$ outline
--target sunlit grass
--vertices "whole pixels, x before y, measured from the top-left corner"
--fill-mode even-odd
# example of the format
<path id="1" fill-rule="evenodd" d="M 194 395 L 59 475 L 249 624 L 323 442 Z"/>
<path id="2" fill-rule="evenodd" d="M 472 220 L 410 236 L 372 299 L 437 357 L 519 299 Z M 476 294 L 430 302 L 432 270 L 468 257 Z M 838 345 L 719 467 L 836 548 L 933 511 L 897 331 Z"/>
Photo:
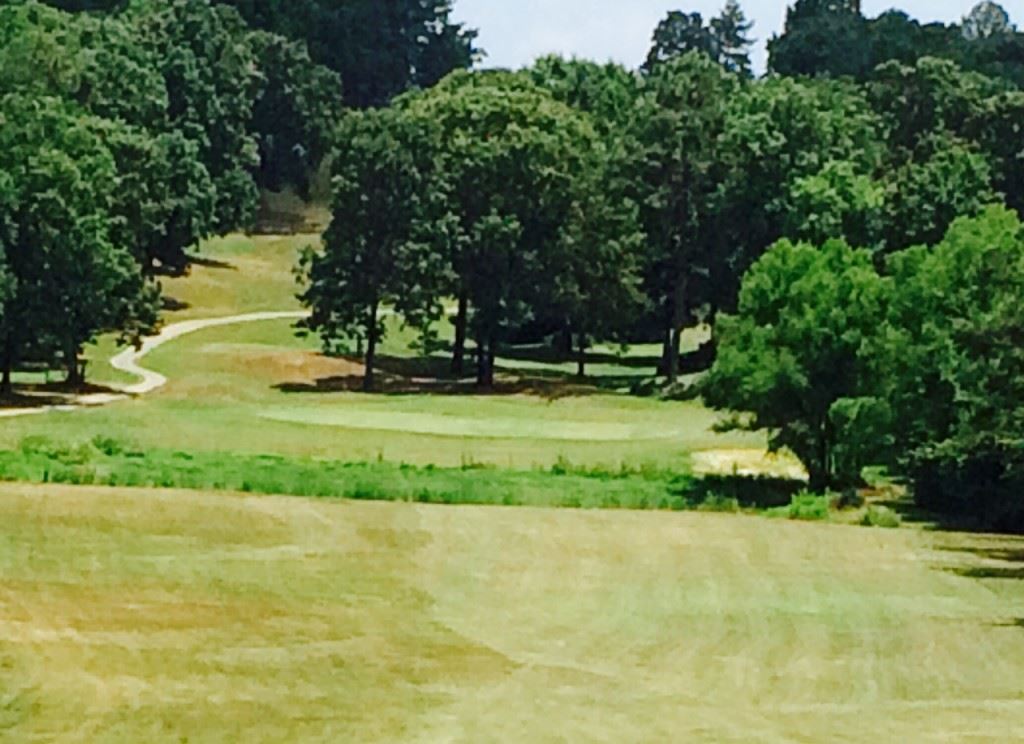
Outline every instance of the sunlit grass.
<path id="1" fill-rule="evenodd" d="M 1024 735 L 1024 581 L 969 578 L 979 566 L 997 565 L 982 555 L 1024 552 L 1020 541 L 903 530 L 870 530 L 719 515 L 452 507 L 311 500 L 169 491 L 0 485 L 0 740 L 13 742 L 550 741 L 1017 741 Z"/>

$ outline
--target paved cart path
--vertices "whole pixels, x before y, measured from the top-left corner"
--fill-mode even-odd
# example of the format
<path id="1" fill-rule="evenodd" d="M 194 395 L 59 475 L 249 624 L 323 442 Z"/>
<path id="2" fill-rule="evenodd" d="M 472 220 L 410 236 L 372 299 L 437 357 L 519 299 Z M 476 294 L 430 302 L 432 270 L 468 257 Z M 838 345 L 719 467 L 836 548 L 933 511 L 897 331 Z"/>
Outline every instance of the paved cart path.
<path id="1" fill-rule="evenodd" d="M 99 393 L 70 396 L 65 403 L 54 405 L 6 409 L 0 410 L 0 418 L 11 418 L 32 415 L 38 415 L 54 411 L 71 411 L 103 405 L 150 393 L 166 385 L 169 380 L 164 376 L 141 365 L 142 360 L 154 350 L 171 341 L 192 333 L 215 327 L 285 319 L 301 319 L 308 315 L 302 311 L 268 311 L 221 317 L 184 321 L 167 325 L 156 335 L 145 339 L 138 349 L 131 347 L 121 351 L 110 360 L 111 367 L 139 378 L 138 382 L 123 386 L 111 385 L 111 393 Z"/>

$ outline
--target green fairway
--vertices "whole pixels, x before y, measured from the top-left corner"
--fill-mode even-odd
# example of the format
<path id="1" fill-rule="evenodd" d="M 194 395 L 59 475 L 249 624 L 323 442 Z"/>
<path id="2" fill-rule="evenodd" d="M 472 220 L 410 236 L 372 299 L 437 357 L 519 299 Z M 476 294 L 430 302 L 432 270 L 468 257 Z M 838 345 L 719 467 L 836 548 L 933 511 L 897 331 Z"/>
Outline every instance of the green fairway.
<path id="1" fill-rule="evenodd" d="M 0 729 L 2 741 L 130 742 L 323 741 L 814 741 L 1007 742 L 1024 738 L 1024 599 L 1019 540 L 783 523 L 732 516 L 361 504 L 180 492 L 0 486 Z"/>

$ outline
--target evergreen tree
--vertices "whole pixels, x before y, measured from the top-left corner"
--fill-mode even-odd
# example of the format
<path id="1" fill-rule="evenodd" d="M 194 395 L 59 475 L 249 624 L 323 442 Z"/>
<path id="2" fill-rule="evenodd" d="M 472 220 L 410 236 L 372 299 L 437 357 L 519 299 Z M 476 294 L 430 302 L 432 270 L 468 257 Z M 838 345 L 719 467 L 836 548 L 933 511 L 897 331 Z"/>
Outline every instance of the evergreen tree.
<path id="1" fill-rule="evenodd" d="M 747 19 L 737 0 L 728 0 L 720 15 L 711 20 L 711 28 L 716 39 L 721 63 L 730 71 L 747 77 L 751 76 L 750 48 L 755 41 L 749 36 L 754 24 Z"/>

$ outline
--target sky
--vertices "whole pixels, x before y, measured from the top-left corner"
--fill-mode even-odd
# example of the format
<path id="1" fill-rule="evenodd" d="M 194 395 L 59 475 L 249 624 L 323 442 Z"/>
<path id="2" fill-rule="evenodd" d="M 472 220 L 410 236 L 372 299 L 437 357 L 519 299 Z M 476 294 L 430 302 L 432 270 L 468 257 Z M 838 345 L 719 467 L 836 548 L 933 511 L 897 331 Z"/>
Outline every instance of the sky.
<path id="1" fill-rule="evenodd" d="M 671 10 L 700 12 L 706 19 L 717 14 L 726 0 L 479 0 L 455 0 L 455 19 L 480 30 L 478 44 L 489 54 L 481 66 L 517 68 L 528 64 L 538 57 L 551 52 L 603 61 L 613 60 L 634 68 L 644 62 L 656 24 Z M 862 9 L 870 18 L 895 6 L 922 21 L 959 21 L 978 0 L 865 0 Z M 755 24 L 752 34 L 758 41 L 752 55 L 756 71 L 761 72 L 766 68 L 765 42 L 774 34 L 782 31 L 788 1 L 784 0 L 739 0 L 745 12 Z M 1017 24 L 1024 25 L 1024 0 L 1003 0 L 1003 5 Z"/>

